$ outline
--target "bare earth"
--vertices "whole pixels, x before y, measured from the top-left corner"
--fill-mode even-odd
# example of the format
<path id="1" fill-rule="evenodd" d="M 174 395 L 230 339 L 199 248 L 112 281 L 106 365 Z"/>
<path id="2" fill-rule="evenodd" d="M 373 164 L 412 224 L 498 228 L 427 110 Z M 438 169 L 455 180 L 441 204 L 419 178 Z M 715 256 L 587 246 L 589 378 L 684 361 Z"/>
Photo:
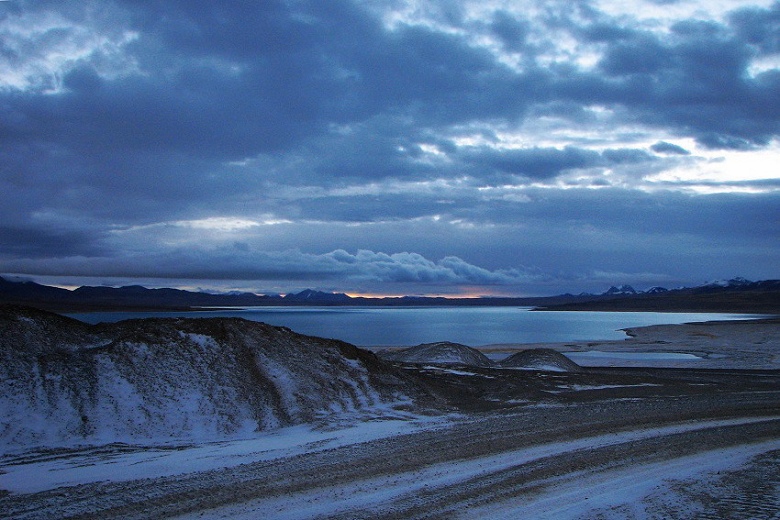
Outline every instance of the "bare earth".
<path id="1" fill-rule="evenodd" d="M 564 373 L 453 366 L 408 366 L 403 369 L 418 373 L 441 398 L 428 406 L 388 408 L 337 424 L 328 421 L 304 431 L 299 427 L 251 439 L 203 446 L 113 446 L 43 453 L 21 453 L 0 458 L 0 511 L 3 518 L 602 518 L 780 518 L 780 321 L 649 327 L 632 331 L 632 340 L 551 345 L 561 352 L 597 352 L 589 364 L 602 366 L 577 373 Z M 608 353 L 694 354 L 695 358 L 628 359 L 603 355 Z M 480 349 L 494 356 L 504 356 L 525 346 L 491 346 Z"/>

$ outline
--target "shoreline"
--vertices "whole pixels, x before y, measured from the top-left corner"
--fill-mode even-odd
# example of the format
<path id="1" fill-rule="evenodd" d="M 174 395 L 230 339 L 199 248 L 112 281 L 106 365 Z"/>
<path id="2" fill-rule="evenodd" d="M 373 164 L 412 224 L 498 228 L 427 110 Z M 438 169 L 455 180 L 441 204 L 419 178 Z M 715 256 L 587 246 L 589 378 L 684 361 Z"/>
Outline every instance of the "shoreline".
<path id="1" fill-rule="evenodd" d="M 620 328 L 628 337 L 620 339 L 595 339 L 552 342 L 504 343 L 490 343 L 472 346 L 495 362 L 519 351 L 537 348 L 551 349 L 570 356 L 572 360 L 584 367 L 625 367 L 733 369 L 780 369 L 780 314 L 765 314 L 759 317 L 729 320 L 717 319 L 679 324 L 661 324 Z M 192 312 L 196 314 L 217 310 L 238 311 L 248 307 L 209 307 L 166 309 L 129 308 L 106 310 L 71 312 L 55 311 L 61 315 L 89 313 L 121 313 L 134 314 Z M 375 353 L 382 350 L 393 350 L 409 347 L 396 345 L 361 345 L 354 343 L 358 347 Z M 625 311 L 609 310 L 590 312 L 641 312 L 629 309 Z M 583 312 L 579 311 L 557 310 L 553 312 Z M 670 314 L 678 311 L 668 310 Z"/>
<path id="2" fill-rule="evenodd" d="M 653 325 L 621 329 L 629 336 L 622 340 L 592 340 L 540 343 L 510 343 L 481 345 L 475 348 L 492 359 L 499 360 L 519 351 L 537 348 L 551 349 L 568 355 L 580 365 L 592 367 L 631 367 L 775 370 L 780 368 L 780 317 L 727 321 L 719 320 L 678 324 Z M 588 360 L 588 353 L 596 353 L 592 358 Z M 637 354 L 632 360 L 631 354 Z M 680 355 L 676 359 L 672 354 Z"/>

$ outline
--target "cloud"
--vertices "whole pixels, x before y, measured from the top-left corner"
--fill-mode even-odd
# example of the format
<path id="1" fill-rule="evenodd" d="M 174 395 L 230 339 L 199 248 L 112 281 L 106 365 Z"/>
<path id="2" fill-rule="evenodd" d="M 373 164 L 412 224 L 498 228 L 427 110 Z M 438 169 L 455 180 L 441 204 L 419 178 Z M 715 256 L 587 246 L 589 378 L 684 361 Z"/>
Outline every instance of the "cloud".
<path id="1" fill-rule="evenodd" d="M 780 52 L 780 2 L 775 2 L 768 8 L 763 8 L 751 6 L 742 8 L 734 11 L 728 17 L 730 25 L 734 28 L 738 36 L 744 41 L 755 46 L 761 54 L 775 54 Z"/>
<path id="2" fill-rule="evenodd" d="M 572 147 L 566 147 L 562 149 L 533 147 L 528 149 L 497 150 L 493 148 L 478 150 L 471 154 L 471 160 L 489 167 L 500 172 L 531 178 L 539 178 L 543 179 L 556 176 L 569 169 L 593 167 L 600 163 L 601 156 L 596 152 Z"/>
<path id="3" fill-rule="evenodd" d="M 682 155 L 690 155 L 690 151 L 689 151 L 682 147 L 668 142 L 663 141 L 659 141 L 651 146 L 651 150 L 661 154 Z"/>
<path id="4" fill-rule="evenodd" d="M 737 154 L 774 158 L 780 133 L 780 75 L 777 64 L 779 3 L 744 5 L 724 15 L 720 2 L 707 17 L 704 3 L 655 1 L 664 16 L 644 17 L 647 3 L 619 6 L 613 2 L 434 2 L 270 1 L 247 3 L 65 0 L 58 2 L 3 2 L 0 11 L 0 218 L 1 269 L 100 272 L 181 275 L 301 277 L 414 284 L 511 284 L 523 278 L 527 265 L 550 272 L 649 272 L 676 270 L 674 258 L 686 241 L 719 243 L 734 266 L 763 248 L 767 258 L 775 258 L 777 198 L 773 179 L 745 180 L 743 173 L 726 168 Z M 642 253 L 608 253 L 610 244 L 622 251 L 621 241 Z M 640 270 L 619 262 L 646 262 Z M 652 266 L 652 250 L 664 250 Z M 690 273 L 698 264 L 690 254 Z M 341 254 L 336 251 L 386 252 Z"/>
<path id="5" fill-rule="evenodd" d="M 494 13 L 490 26 L 491 31 L 498 36 L 505 48 L 514 52 L 520 52 L 527 48 L 527 41 L 530 31 L 530 23 L 524 19 L 502 10 L 499 10 Z"/>
<path id="6" fill-rule="evenodd" d="M 353 266 L 359 266 L 359 277 L 367 276 L 374 280 L 385 282 L 421 282 L 431 284 L 484 285 L 518 284 L 528 278 L 516 270 L 504 270 L 492 271 L 470 264 L 455 256 L 448 256 L 435 263 L 416 253 L 398 253 L 390 255 L 363 250 L 358 252 L 354 259 L 347 257 L 347 264 Z M 338 252 L 339 261 L 343 262 L 345 256 L 343 250 Z M 335 258 L 334 254 L 329 257 Z"/>
<path id="7" fill-rule="evenodd" d="M 445 257 L 438 261 L 432 261 L 417 253 L 405 252 L 390 254 L 359 249 L 355 254 L 340 249 L 324 254 L 303 253 L 297 250 L 277 251 L 252 251 L 243 246 L 223 249 L 191 248 L 185 251 L 169 251 L 143 256 L 118 258 L 100 257 L 87 258 L 71 256 L 49 261 L 37 260 L 32 262 L 41 274 L 110 277 L 130 276 L 202 280 L 213 279 L 254 280 L 260 284 L 281 280 L 293 283 L 315 280 L 319 283 L 347 282 L 356 286 L 365 285 L 369 286 L 407 284 L 420 284 L 431 287 L 518 285 L 531 278 L 517 269 L 493 271 L 470 264 L 455 256 Z M 11 260 L 2 266 L 9 272 L 16 272 L 19 266 Z"/>
<path id="8" fill-rule="evenodd" d="M 499 149 L 492 147 L 482 147 L 469 150 L 464 153 L 466 160 L 475 165 L 484 172 L 488 169 L 498 173 L 508 174 L 531 179 L 550 179 L 572 170 L 581 170 L 599 167 L 609 167 L 624 164 L 634 164 L 652 161 L 652 157 L 643 150 L 631 149 L 607 149 L 600 152 L 572 146 L 567 146 L 562 148 L 546 147 Z"/>
<path id="9" fill-rule="evenodd" d="M 104 248 L 93 232 L 80 229 L 48 229 L 32 225 L 18 226 L 1 225 L 0 230 L 0 263 L 2 258 L 16 257 L 27 258 L 61 258 L 76 254 L 98 255 L 106 252 Z"/>

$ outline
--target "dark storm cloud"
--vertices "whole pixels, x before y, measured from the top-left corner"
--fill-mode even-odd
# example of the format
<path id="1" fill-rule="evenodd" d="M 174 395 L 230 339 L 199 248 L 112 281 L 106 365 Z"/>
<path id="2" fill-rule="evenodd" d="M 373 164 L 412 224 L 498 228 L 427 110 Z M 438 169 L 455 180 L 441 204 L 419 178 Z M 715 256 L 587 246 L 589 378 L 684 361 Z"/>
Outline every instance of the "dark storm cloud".
<path id="1" fill-rule="evenodd" d="M 520 19 L 505 11 L 498 11 L 493 15 L 493 19 L 490 25 L 491 30 L 499 37 L 505 47 L 509 50 L 519 52 L 527 48 L 527 38 L 530 32 L 530 23 L 526 20 Z"/>
<path id="2" fill-rule="evenodd" d="M 776 2 L 768 9 L 753 7 L 748 7 L 737 10 L 729 15 L 729 21 L 736 31 L 738 36 L 744 41 L 755 46 L 761 54 L 772 54 L 780 52 L 780 2 Z"/>
<path id="3" fill-rule="evenodd" d="M 493 148 L 486 148 L 467 151 L 464 158 L 470 162 L 480 165 L 483 171 L 490 170 L 535 179 L 549 179 L 569 170 L 599 167 L 607 167 L 618 164 L 630 164 L 651 161 L 652 157 L 645 151 L 633 149 L 609 149 L 601 152 L 568 146 L 561 149 L 555 148 L 542 148 L 538 147 L 523 149 L 498 150 Z"/>
<path id="4" fill-rule="evenodd" d="M 482 164 L 500 172 L 532 178 L 548 178 L 556 176 L 566 170 L 576 168 L 585 168 L 595 166 L 601 162 L 601 156 L 598 152 L 571 147 L 567 147 L 561 150 L 554 148 L 540 148 L 509 150 L 504 151 L 492 149 L 480 150 L 470 154 L 472 161 Z"/>
<path id="5" fill-rule="evenodd" d="M 600 66 L 603 76 L 571 69 L 531 66 L 520 72 L 511 71 L 486 50 L 472 46 L 464 37 L 420 26 L 400 26 L 390 33 L 371 14 L 348 2 L 299 2 L 293 12 L 288 3 L 268 2 L 226 6 L 218 3 L 128 3 L 123 4 L 130 13 L 122 16 L 141 36 L 127 47 L 142 72 L 115 79 L 102 78 L 88 60 L 62 77 L 63 95 L 51 96 L 32 93 L 3 96 L 13 118 L 4 118 L 1 131 L 9 144 L 19 140 L 55 143 L 77 153 L 176 153 L 215 162 L 242 159 L 262 153 L 282 153 L 326 133 L 330 124 L 362 124 L 372 118 L 393 115 L 394 125 L 376 136 L 371 133 L 342 139 L 341 148 L 362 147 L 361 141 L 384 140 L 388 147 L 379 156 L 392 158 L 392 146 L 401 146 L 412 130 L 483 120 L 518 121 L 533 104 L 568 103 L 573 111 L 584 103 L 615 104 L 635 109 L 630 117 L 691 134 L 707 147 L 741 149 L 764 145 L 779 131 L 780 79 L 767 74 L 746 79 L 745 70 L 759 36 L 743 29 L 768 24 L 773 12 L 754 10 L 733 17 L 738 32 L 712 22 L 681 22 L 674 27 L 671 42 L 602 16 L 588 26 L 569 21 L 572 33 L 607 44 Z M 343 160 L 356 161 L 354 152 L 333 159 L 326 175 L 345 173 L 383 177 L 403 167 L 386 160 L 343 165 Z M 528 23 L 498 11 L 490 24 L 505 44 L 521 49 Z M 531 175 L 555 175 L 554 158 L 529 157 Z M 588 159 L 565 150 L 561 159 L 574 166 L 586 164 Z M 517 152 L 507 151 L 505 159 L 494 158 L 512 168 Z"/>
<path id="6" fill-rule="evenodd" d="M 9 149 L 21 142 L 43 143 L 75 155 L 119 154 L 124 155 L 177 154 L 206 162 L 192 173 L 214 168 L 222 161 L 239 160 L 262 153 L 280 153 L 326 131 L 328 125 L 358 123 L 384 112 L 396 114 L 397 125 L 386 142 L 403 141 L 408 128 L 470 120 L 475 117 L 517 117 L 524 108 L 522 92 L 514 90 L 517 79 L 486 51 L 469 46 L 463 39 L 418 27 L 403 27 L 390 34 L 359 8 L 345 2 L 299 4 L 300 12 L 290 11 L 288 4 L 267 2 L 228 7 L 209 2 L 197 3 L 129 4 L 130 29 L 140 31 L 139 39 L 126 47 L 140 70 L 113 79 L 100 76 L 93 61 L 85 60 L 64 74 L 61 93 L 53 96 L 39 90 L 3 95 L 8 118 L 3 118 L 0 130 Z M 327 174 L 339 174 L 340 163 L 356 154 L 338 157 Z M 360 175 L 383 176 L 383 172 L 362 166 Z M 356 141 L 339 145 L 348 148 L 362 145 Z M 371 142 L 371 134 L 357 137 Z M 170 186 L 163 175 L 160 186 Z"/>
<path id="7" fill-rule="evenodd" d="M 651 146 L 651 149 L 655 152 L 663 154 L 682 155 L 690 155 L 690 151 L 687 150 L 677 145 L 663 141 L 659 141 Z"/>
<path id="8" fill-rule="evenodd" d="M 779 131 L 780 76 L 767 72 L 750 78 L 746 72 L 755 53 L 752 46 L 728 27 L 716 22 L 680 21 L 673 26 L 671 36 L 664 40 L 658 35 L 638 30 L 610 43 L 599 66 L 606 76 L 597 80 L 591 77 L 578 78 L 583 90 L 599 89 L 605 100 L 624 103 L 637 111 L 634 116 L 653 124 L 664 125 L 687 132 L 704 145 L 712 148 L 739 149 L 766 145 Z"/>
<path id="9" fill-rule="evenodd" d="M 512 105 L 521 103 L 500 90 L 515 78 L 485 50 L 473 47 L 462 38 L 419 26 L 402 26 L 390 32 L 358 4 L 343 1 L 295 3 L 269 2 L 245 4 L 239 7 L 211 3 L 159 4 L 156 9 L 139 8 L 139 26 L 157 42 L 140 52 L 146 66 L 153 68 L 165 67 L 166 54 L 173 50 L 184 55 L 192 68 L 179 71 L 182 83 L 193 78 L 191 88 L 209 84 L 209 64 L 222 59 L 224 67 L 237 66 L 240 70 L 233 86 L 228 72 L 217 67 L 214 80 L 223 90 L 221 103 L 241 100 L 240 108 L 248 109 L 254 123 L 262 113 L 269 128 L 277 127 L 279 123 L 302 125 L 320 122 L 347 122 L 361 119 L 386 110 L 399 110 L 419 117 L 442 121 L 459 120 L 481 115 L 492 104 L 491 110 L 513 112 Z M 196 76 L 202 66 L 205 77 Z M 277 130 L 284 136 L 286 130 L 283 126 Z M 174 62 L 171 66 L 178 68 L 183 64 Z M 228 114 L 239 114 L 228 108 Z M 259 104 L 252 107 L 250 99 Z M 165 53 L 161 61 L 158 52 Z"/>
<path id="10" fill-rule="evenodd" d="M 158 248 L 151 244 L 139 252 L 33 259 L 2 263 L 8 272 L 18 272 L 22 266 L 33 266 L 38 273 L 90 276 L 123 276 L 284 281 L 295 286 L 342 283 L 355 290 L 376 291 L 387 290 L 386 284 L 425 284 L 427 288 L 461 285 L 505 286 L 517 292 L 551 293 L 580 282 L 578 278 L 599 271 L 625 274 L 656 273 L 655 278 L 641 277 L 642 285 L 668 284 L 670 279 L 706 281 L 720 276 L 723 270 L 751 277 L 772 271 L 780 256 L 775 245 L 779 239 L 778 195 L 751 196 L 728 194 L 704 198 L 679 194 L 654 195 L 615 189 L 593 190 L 584 194 L 572 190 L 556 191 L 532 190 L 527 203 L 499 202 L 454 206 L 438 220 L 428 218 L 412 225 L 407 221 L 376 222 L 358 226 L 346 224 L 290 224 L 243 235 L 241 248 L 232 241 L 216 247 L 195 239 L 185 248 Z M 401 252 L 408 243 L 416 243 L 417 252 L 391 254 L 366 248 L 380 247 Z M 304 242 L 312 253 L 293 250 L 273 251 Z M 348 250 L 331 250 L 333 242 L 341 244 Z M 515 269 L 505 268 L 509 256 Z M 739 257 L 726 253 L 739 248 Z M 550 269 L 550 258 L 556 259 L 554 270 Z M 447 257 L 438 256 L 443 249 L 450 253 Z"/>
<path id="11" fill-rule="evenodd" d="M 510 266 L 537 265 L 575 253 L 597 265 L 599 254 L 569 247 L 581 225 L 646 252 L 652 243 L 674 255 L 671 235 L 692 236 L 705 243 L 709 231 L 738 243 L 737 225 L 762 220 L 741 235 L 764 247 L 767 237 L 776 238 L 777 198 L 690 197 L 670 192 L 693 187 L 682 183 L 652 187 L 669 190 L 650 195 L 628 190 L 552 190 L 556 183 L 593 188 L 616 182 L 646 188 L 645 176 L 697 159 L 696 153 L 661 139 L 695 139 L 700 148 L 749 152 L 770 146 L 780 133 L 780 75 L 776 68 L 752 69 L 755 59 L 778 53 L 780 6 L 739 8 L 721 21 L 681 20 L 661 34 L 628 17 L 609 17 L 592 2 L 547 2 L 540 16 L 497 9 L 480 20 L 469 19 L 463 6 L 446 2 L 423 6 L 430 23 L 398 22 L 391 27 L 381 20 L 382 4 L 340 0 L 225 3 L 210 1 L 0 2 L 0 58 L 5 66 L 0 93 L 0 240 L 5 270 L 90 273 L 174 276 L 357 279 L 393 283 L 513 284 L 524 278 Z M 290 222 L 281 226 L 258 226 L 229 238 L 230 248 L 190 243 L 178 223 L 225 215 L 261 220 L 265 215 Z M 599 57 L 593 66 L 570 58 L 578 50 L 559 47 L 561 32 Z M 508 147 L 502 136 L 538 123 L 543 130 Z M 772 181 L 720 184 L 721 188 L 773 190 Z M 626 252 L 605 261 L 614 272 L 635 258 Z M 623 126 L 644 136 L 625 143 L 611 129 Z M 585 265 L 558 261 L 562 271 L 586 269 Z M 741 215 L 727 222 L 717 218 L 725 212 Z M 547 191 L 519 190 L 541 183 Z M 643 259 L 642 272 L 656 272 Z"/>
<path id="12" fill-rule="evenodd" d="M 16 129 L 4 124 L 3 133 L 9 138 L 53 140 L 86 153 L 101 149 L 127 153 L 137 151 L 164 150 L 217 159 L 228 159 L 285 147 L 320 129 L 325 120 L 339 119 L 329 102 L 334 93 L 345 88 L 338 76 L 338 66 L 323 56 L 322 45 L 325 35 L 318 25 L 294 21 L 295 14 L 270 1 L 220 9 L 219 4 L 195 2 L 180 6 L 174 3 L 127 5 L 133 9 L 130 28 L 142 31 L 140 38 L 126 49 L 138 61 L 139 72 L 114 79 L 100 78 L 94 62 L 86 60 L 62 77 L 63 94 L 52 97 L 36 92 L 6 96 L 6 100 L 25 123 Z"/>
<path id="13" fill-rule="evenodd" d="M 571 9 L 558 12 L 551 24 L 564 28 L 578 39 L 602 45 L 603 51 L 598 72 L 586 72 L 573 68 L 549 69 L 546 78 L 550 95 L 559 99 L 582 103 L 599 103 L 628 107 L 631 119 L 672 129 L 697 138 L 700 143 L 711 148 L 738 149 L 766 145 L 778 132 L 780 84 L 776 70 L 751 76 L 747 72 L 752 59 L 773 45 L 772 38 L 777 38 L 778 3 L 768 10 L 753 8 L 735 12 L 729 19 L 730 25 L 712 21 L 682 20 L 671 26 L 669 34 L 652 32 L 591 10 Z"/>
<path id="14" fill-rule="evenodd" d="M 25 258 L 63 258 L 75 255 L 87 255 L 91 256 L 103 254 L 107 251 L 101 246 L 94 233 L 87 230 L 58 229 L 54 228 L 48 229 L 33 226 L 19 227 L 2 225 L 0 229 L 0 261 L 4 258 L 20 257 Z"/>

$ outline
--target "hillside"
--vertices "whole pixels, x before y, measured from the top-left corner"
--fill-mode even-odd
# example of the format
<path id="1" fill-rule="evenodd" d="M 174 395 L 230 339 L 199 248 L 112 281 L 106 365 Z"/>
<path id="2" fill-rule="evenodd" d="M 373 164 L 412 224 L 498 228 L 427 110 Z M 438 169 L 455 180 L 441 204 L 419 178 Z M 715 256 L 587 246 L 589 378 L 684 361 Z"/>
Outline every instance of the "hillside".
<path id="1" fill-rule="evenodd" d="M 527 370 L 538 370 L 556 372 L 577 372 L 583 370 L 580 366 L 564 355 L 557 351 L 547 348 L 533 348 L 518 352 L 501 361 L 498 365 L 503 368 L 509 368 Z"/>
<path id="2" fill-rule="evenodd" d="M 302 336 L 287 329 L 239 319 L 148 319 L 90 326 L 71 319 L 32 309 L 2 306 L 0 316 L 0 446 L 52 446 L 84 443 L 145 442 L 172 440 L 219 440 L 289 425 L 312 422 L 329 415 L 365 411 L 399 401 L 407 402 L 419 394 L 417 387 L 397 371 L 372 354 L 342 342 Z"/>
<path id="3" fill-rule="evenodd" d="M 424 364 L 425 363 L 466 365 L 480 367 L 489 367 L 493 365 L 490 359 L 476 349 L 461 344 L 449 342 L 437 342 L 422 344 L 400 350 L 386 350 L 379 353 L 384 359 L 406 363 Z"/>

